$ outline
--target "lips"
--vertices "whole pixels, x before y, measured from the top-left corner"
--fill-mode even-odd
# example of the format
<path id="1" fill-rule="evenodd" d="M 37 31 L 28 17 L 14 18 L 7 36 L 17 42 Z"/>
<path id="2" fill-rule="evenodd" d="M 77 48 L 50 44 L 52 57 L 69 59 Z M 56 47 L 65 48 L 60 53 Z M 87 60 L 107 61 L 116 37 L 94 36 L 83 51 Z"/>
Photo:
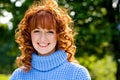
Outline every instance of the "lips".
<path id="1" fill-rule="evenodd" d="M 45 43 L 46 44 L 41 43 L 43 44 L 37 43 L 40 47 L 44 48 L 48 46 L 49 44 L 48 42 L 47 44 Z"/>

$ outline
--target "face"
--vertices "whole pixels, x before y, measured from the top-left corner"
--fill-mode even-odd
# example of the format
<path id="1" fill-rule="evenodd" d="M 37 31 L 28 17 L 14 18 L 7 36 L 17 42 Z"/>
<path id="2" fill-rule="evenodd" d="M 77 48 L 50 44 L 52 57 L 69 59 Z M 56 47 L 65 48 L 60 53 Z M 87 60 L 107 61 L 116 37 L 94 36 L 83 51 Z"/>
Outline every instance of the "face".
<path id="1" fill-rule="evenodd" d="M 38 53 L 39 55 L 43 55 L 43 56 L 51 54 L 55 51 L 55 49 L 57 42 L 57 37 L 56 30 L 52 29 L 48 30 L 49 29 L 43 29 L 40 27 L 38 28 L 36 28 L 31 31 L 31 35 L 32 43 L 34 48 Z"/>

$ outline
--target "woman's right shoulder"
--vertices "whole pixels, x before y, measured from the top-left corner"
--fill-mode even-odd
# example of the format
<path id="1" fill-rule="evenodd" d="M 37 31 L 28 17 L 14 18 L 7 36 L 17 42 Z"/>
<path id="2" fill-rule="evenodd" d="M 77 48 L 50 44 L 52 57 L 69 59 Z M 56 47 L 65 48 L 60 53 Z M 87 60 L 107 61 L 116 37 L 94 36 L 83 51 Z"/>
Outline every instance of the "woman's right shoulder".
<path id="1" fill-rule="evenodd" d="M 22 67 L 15 69 L 13 73 L 13 74 L 16 73 L 24 73 L 25 71 L 24 72 L 25 68 L 26 67 Z"/>
<path id="2" fill-rule="evenodd" d="M 24 67 L 20 67 L 20 68 L 15 69 L 10 77 L 10 79 L 8 80 L 15 80 L 19 79 L 23 74 L 24 76 L 25 70 L 24 72 Z"/>

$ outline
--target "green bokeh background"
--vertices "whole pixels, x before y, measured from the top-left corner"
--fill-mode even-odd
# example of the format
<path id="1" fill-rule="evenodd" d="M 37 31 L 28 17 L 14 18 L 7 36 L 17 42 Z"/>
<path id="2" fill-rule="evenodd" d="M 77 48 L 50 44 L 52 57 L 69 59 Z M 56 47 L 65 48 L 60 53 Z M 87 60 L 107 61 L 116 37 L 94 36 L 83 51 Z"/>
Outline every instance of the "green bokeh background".
<path id="1" fill-rule="evenodd" d="M 86 67 L 89 71 L 92 78 L 92 80 L 120 80 L 120 31 L 120 5 L 120 1 L 118 0 L 57 0 L 59 5 L 68 9 L 68 11 L 69 15 L 73 18 L 74 24 L 74 31 L 75 31 L 77 35 L 75 37 L 75 43 L 77 47 L 76 55 L 75 55 L 80 64 Z M 0 74 L 5 74 L 8 79 L 7 75 L 10 76 L 10 74 L 14 71 L 16 67 L 14 65 L 16 57 L 20 55 L 20 51 L 18 50 L 18 46 L 15 42 L 14 36 L 15 30 L 21 19 L 22 19 L 25 12 L 28 8 L 35 0 L 4 0 L 0 1 L 0 47 L 1 45 L 0 52 Z M 12 17 L 8 23 L 1 23 L 4 22 L 2 17 L 6 16 L 4 12 L 6 12 L 6 11 L 12 14 L 13 17 Z M 20 1 L 21 5 L 17 5 L 18 1 L 19 3 Z M 10 27 L 10 22 L 12 23 L 12 27 Z M 2 75 L 0 75 L 0 76 L 4 76 Z"/>

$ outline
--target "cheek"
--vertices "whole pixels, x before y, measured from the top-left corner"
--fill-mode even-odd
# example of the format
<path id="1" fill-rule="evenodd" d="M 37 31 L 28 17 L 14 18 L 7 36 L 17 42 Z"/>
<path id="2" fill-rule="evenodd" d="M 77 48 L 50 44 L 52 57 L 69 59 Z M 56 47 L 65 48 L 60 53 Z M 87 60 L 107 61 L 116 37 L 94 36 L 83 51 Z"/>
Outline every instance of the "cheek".
<path id="1" fill-rule="evenodd" d="M 34 39 L 32 35 L 31 38 L 32 43 L 34 43 Z"/>
<path id="2" fill-rule="evenodd" d="M 31 38 L 33 44 L 34 40 L 35 42 L 37 38 L 35 35 L 31 34 Z"/>
<path id="3" fill-rule="evenodd" d="M 54 39 L 50 39 L 52 40 L 50 41 L 57 42 L 57 37 L 56 36 L 52 38 Z"/>

